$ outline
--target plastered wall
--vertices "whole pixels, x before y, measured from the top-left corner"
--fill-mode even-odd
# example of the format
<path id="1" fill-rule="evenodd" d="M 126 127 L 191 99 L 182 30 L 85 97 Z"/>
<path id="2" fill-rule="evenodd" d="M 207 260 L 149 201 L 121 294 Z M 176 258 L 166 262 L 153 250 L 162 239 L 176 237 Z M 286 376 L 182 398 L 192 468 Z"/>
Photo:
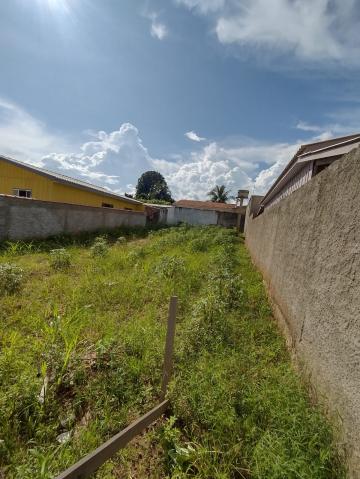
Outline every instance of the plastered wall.
<path id="1" fill-rule="evenodd" d="M 250 217 L 251 205 L 246 220 L 246 243 L 254 262 L 262 272 L 274 305 L 276 315 L 303 369 L 318 393 L 320 400 L 326 404 L 334 420 L 341 428 L 339 442 L 345 444 L 349 457 L 350 477 L 360 478 L 360 151 L 356 150 L 336 162 L 294 193 L 255 218 Z"/>
<path id="2" fill-rule="evenodd" d="M 228 211 L 224 212 L 220 211 L 181 207 L 177 206 L 173 206 L 172 208 L 169 208 L 167 215 L 167 220 L 168 224 L 177 224 L 182 222 L 193 225 L 220 225 L 226 227 L 233 227 L 237 226 L 237 214 Z M 240 223 L 241 228 L 243 226 L 246 208 L 244 205 L 240 210 L 243 217 L 243 219 Z"/>
<path id="3" fill-rule="evenodd" d="M 175 224 L 182 222 L 187 223 L 193 225 L 217 225 L 217 212 L 212 210 L 203 210 L 191 208 L 177 207 L 175 205 L 174 210 L 172 215 L 168 216 L 168 222 Z"/>
<path id="4" fill-rule="evenodd" d="M 109 229 L 121 226 L 145 226 L 146 216 L 144 212 L 86 206 L 19 198 L 0 195 L 0 240 L 7 239 L 18 240 L 32 238 L 43 238 L 60 234 L 74 234 L 87 231 L 95 231 L 101 229 Z"/>

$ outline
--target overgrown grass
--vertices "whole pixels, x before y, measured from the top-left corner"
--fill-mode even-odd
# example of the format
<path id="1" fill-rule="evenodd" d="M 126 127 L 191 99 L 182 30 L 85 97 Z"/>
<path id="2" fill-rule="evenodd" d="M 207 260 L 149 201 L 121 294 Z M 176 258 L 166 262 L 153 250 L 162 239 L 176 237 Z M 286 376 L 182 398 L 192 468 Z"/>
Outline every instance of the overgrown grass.
<path id="1" fill-rule="evenodd" d="M 158 402 L 168 302 L 170 295 L 177 294 L 179 299 L 174 378 L 169 393 L 173 416 L 147 435 L 147 444 L 135 442 L 100 469 L 96 476 L 102 479 L 126 477 L 181 478 L 254 478 L 261 479 L 294 478 L 338 479 L 345 476 L 334 447 L 331 429 L 317 407 L 310 403 L 304 387 L 292 367 L 283 341 L 274 324 L 259 274 L 253 268 L 244 246 L 233 231 L 214 227 L 192 228 L 183 226 L 151 233 L 144 239 L 132 239 L 132 233 L 125 231 L 126 240 L 111 242 L 104 254 L 93 254 L 93 238 L 87 238 L 85 247 L 65 241 L 71 262 L 64 268 L 53 268 L 49 250 L 65 246 L 61 241 L 39 246 L 35 252 L 4 250 L 0 263 L 13 263 L 24 271 L 22 288 L 18 293 L 1 296 L 0 377 L 0 458 L 2 470 L 8 478 L 50 478 L 94 448 Z"/>
<path id="2" fill-rule="evenodd" d="M 92 232 L 82 232 L 76 235 L 65 234 L 61 235 L 56 235 L 45 240 L 40 239 L 30 240 L 24 240 L 12 241 L 4 240 L 0 242 L 0 255 L 10 257 L 24 255 L 31 253 L 48 252 L 54 249 L 69 247 L 87 247 L 93 244 L 94 240 L 101 236 L 106 236 L 111 243 L 115 243 L 118 238 L 122 238 L 122 240 L 137 239 L 146 237 L 149 232 L 161 230 L 168 228 L 164 225 L 153 225 L 150 227 L 129 227 L 123 226 L 111 229 L 99 230 Z"/>

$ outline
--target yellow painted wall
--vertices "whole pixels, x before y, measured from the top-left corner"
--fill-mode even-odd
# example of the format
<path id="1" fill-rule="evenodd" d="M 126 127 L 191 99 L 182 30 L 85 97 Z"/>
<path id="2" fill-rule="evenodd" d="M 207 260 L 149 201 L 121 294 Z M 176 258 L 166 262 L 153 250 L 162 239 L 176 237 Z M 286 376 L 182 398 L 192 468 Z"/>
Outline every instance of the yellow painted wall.
<path id="1" fill-rule="evenodd" d="M 0 159 L 0 194 L 13 195 L 13 188 L 26 189 L 32 189 L 32 199 L 42 200 L 101 207 L 103 202 L 112 204 L 114 208 L 125 209 L 129 209 L 139 211 L 144 211 L 145 207 L 142 203 L 137 204 L 118 199 L 99 193 L 88 191 L 65 184 L 56 182 L 51 179 L 16 165 L 7 162 Z"/>

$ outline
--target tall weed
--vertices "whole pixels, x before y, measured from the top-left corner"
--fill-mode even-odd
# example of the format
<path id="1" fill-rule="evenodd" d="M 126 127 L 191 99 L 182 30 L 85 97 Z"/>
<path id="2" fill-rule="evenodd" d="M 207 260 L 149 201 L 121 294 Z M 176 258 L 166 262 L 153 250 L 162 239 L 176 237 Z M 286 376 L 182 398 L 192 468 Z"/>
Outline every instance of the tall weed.
<path id="1" fill-rule="evenodd" d="M 0 266 L 0 296 L 7 294 L 13 294 L 17 292 L 21 289 L 23 282 L 24 277 L 24 273 L 23 269 L 14 264 L 6 263 L 2 263 Z"/>

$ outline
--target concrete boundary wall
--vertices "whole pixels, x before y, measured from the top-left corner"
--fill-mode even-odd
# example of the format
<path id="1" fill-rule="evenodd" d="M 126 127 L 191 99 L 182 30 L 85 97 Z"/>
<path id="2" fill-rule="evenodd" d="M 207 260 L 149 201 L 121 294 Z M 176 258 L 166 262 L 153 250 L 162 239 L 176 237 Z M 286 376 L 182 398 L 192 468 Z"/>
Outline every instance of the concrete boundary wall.
<path id="1" fill-rule="evenodd" d="M 320 401 L 325 401 L 331 415 L 339 421 L 341 434 L 339 440 L 346 446 L 351 478 L 360 478 L 360 151 L 356 150 L 333 164 L 291 195 L 270 208 L 256 218 L 250 217 L 251 205 L 248 209 L 245 228 L 246 242 L 253 260 L 262 273 L 275 307 L 275 313 L 303 370 L 317 391 Z"/>
<path id="2" fill-rule="evenodd" d="M 0 240 L 8 239 L 16 240 L 42 238 L 62 234 L 75 234 L 83 232 L 115 228 L 121 226 L 146 226 L 146 216 L 144 212 L 77 205 L 44 201 L 0 195 Z"/>
<path id="3" fill-rule="evenodd" d="M 180 207 L 174 206 L 172 211 L 170 215 L 168 213 L 168 220 L 169 224 L 178 224 L 179 222 L 183 222 L 192 225 L 216 225 L 218 220 L 218 216 L 217 211 L 213 210 L 205 210 L 193 208 Z"/>
<path id="4" fill-rule="evenodd" d="M 242 232 L 245 218 L 246 206 L 243 206 L 236 209 L 221 210 L 190 207 L 175 205 L 168 209 L 167 218 L 167 224 L 176 224 L 183 222 L 192 225 L 217 225 L 227 227 L 236 227 L 238 222 L 238 214 L 241 215 L 240 227 Z"/>

